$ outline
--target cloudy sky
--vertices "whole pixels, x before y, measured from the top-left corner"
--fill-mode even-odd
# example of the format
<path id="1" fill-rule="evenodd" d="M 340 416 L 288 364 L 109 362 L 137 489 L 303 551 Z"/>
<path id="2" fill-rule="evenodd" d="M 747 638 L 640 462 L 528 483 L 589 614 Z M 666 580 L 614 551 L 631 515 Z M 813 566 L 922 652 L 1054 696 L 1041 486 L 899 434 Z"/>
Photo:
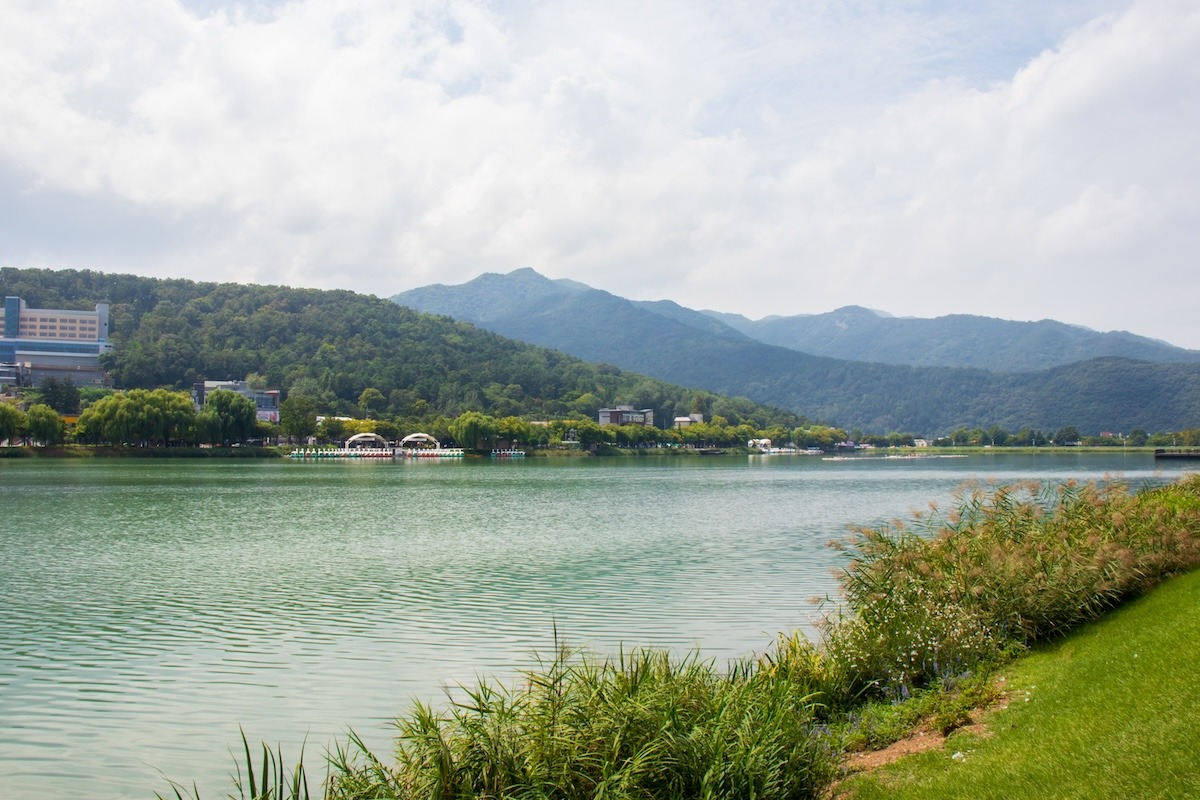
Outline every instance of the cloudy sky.
<path id="1" fill-rule="evenodd" d="M 1123 329 L 1200 349 L 1200 4 L 1190 0 L 1015 0 L 1004 2 L 869 0 L 654 0 L 589 2 L 388 0 L 0 0 L 0 266 L 100 269 L 157 276 L 349 289 L 381 295 L 526 267 L 637 299 L 663 299 L 752 316 L 824 312 L 851 303 L 916 317 L 965 312 L 1014 319 L 1053 318 L 1102 330 Z"/>

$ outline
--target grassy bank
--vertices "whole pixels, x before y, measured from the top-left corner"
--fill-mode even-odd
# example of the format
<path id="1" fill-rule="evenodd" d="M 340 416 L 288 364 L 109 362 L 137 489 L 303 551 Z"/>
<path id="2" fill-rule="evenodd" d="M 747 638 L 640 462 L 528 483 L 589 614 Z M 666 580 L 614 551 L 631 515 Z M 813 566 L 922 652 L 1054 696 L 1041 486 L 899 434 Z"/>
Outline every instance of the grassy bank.
<path id="1" fill-rule="evenodd" d="M 1016 655 L 1062 636 L 1171 576 L 1200 566 L 1200 475 L 1135 494 L 1119 484 L 1065 486 L 1050 490 L 1036 485 L 967 490 L 954 509 L 888 528 L 860 530 L 844 547 L 843 601 L 828 613 L 818 643 L 795 634 L 783 636 L 768 653 L 726 666 L 644 650 L 602 659 L 560 652 L 511 688 L 481 683 L 464 702 L 441 709 L 419 706 L 398 722 L 397 751 L 384 761 L 353 742 L 331 758 L 331 776 L 311 794 L 331 798 L 693 798 L 801 798 L 822 796 L 837 775 L 845 750 L 880 746 L 906 734 L 923 716 L 952 731 L 989 692 L 991 671 Z M 287 770 L 279 754 L 265 751 L 262 762 L 246 748 L 242 797 L 303 797 L 302 768 Z"/>
<path id="2" fill-rule="evenodd" d="M 964 733 L 951 736 L 945 747 L 903 760 L 881 771 L 855 777 L 841 786 L 837 796 L 852 800 L 883 798 L 1175 798 L 1200 797 L 1200 743 L 1195 728 L 1200 715 L 1200 695 L 1194 686 L 1200 654 L 1200 571 L 1174 580 L 1068 637 L 1042 647 L 1005 669 L 1006 706 L 987 715 L 987 734 Z"/>

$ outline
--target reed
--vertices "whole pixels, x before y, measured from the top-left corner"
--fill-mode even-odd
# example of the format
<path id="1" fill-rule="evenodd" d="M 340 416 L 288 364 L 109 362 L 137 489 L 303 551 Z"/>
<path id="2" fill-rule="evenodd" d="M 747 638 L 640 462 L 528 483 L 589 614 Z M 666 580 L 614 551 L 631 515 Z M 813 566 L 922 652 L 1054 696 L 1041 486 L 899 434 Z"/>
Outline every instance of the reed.
<path id="1" fill-rule="evenodd" d="M 866 692 L 900 697 L 919 686 L 1005 657 L 1039 640 L 1062 634 L 1170 575 L 1200 566 L 1200 476 L 1192 476 L 1170 485 L 1133 494 L 1122 482 L 1070 484 L 1050 489 L 1035 484 L 968 490 L 953 513 L 943 518 L 935 510 L 911 523 L 857 531 L 855 539 L 843 546 L 850 558 L 840 577 L 846 604 L 826 619 L 825 642 L 828 655 L 849 669 L 848 687 L 852 694 Z"/>
<path id="2" fill-rule="evenodd" d="M 601 661 L 563 648 L 549 661 L 526 673 L 522 684 L 508 691 L 486 683 L 468 692 L 469 698 L 440 714 L 423 705 L 401 723 L 395 796 L 407 798 L 545 797 L 564 798 L 797 798 L 814 796 L 835 771 L 835 757 L 826 733 L 813 724 L 815 703 L 803 686 L 761 670 L 761 662 L 748 660 L 724 672 L 693 656 L 676 660 L 663 651 L 638 650 Z"/>

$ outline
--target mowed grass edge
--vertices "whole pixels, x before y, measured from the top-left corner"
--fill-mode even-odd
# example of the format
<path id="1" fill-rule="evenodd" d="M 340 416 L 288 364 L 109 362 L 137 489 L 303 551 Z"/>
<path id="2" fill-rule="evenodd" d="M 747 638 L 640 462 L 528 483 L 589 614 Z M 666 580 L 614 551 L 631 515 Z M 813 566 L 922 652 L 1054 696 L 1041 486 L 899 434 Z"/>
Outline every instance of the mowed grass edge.
<path id="1" fill-rule="evenodd" d="M 878 771 L 849 778 L 834 795 L 849 800 L 889 798 L 1200 798 L 1200 570 L 1165 582 L 1145 596 L 1124 605 L 1057 642 L 1044 645 L 1003 669 L 1006 704 L 986 716 L 988 734 L 956 733 L 947 740 L 945 748 L 907 757 Z"/>

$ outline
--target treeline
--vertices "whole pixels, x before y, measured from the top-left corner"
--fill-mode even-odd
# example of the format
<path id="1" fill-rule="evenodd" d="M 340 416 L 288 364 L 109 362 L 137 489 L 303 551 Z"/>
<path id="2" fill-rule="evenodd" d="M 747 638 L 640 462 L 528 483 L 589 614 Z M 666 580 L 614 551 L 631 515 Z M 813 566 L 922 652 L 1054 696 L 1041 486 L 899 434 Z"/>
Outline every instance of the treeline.
<path id="1" fill-rule="evenodd" d="M 934 444 L 942 446 L 971 446 L 1022 447 L 1050 445 L 1068 446 L 1079 445 L 1094 447 L 1150 446 L 1159 447 L 1200 447 L 1200 428 L 1190 428 L 1177 431 L 1159 431 L 1151 434 L 1139 428 L 1126 432 L 1106 432 L 1100 435 L 1081 436 L 1075 426 L 1067 426 L 1052 432 L 1025 427 L 1014 433 L 1010 433 L 997 426 L 985 430 L 981 428 L 959 428 L 948 436 L 937 439 Z"/>
<path id="2" fill-rule="evenodd" d="M 655 409 L 656 419 L 667 420 L 696 411 L 760 429 L 780 425 L 791 428 L 805 421 L 797 415 L 749 401 L 683 387 L 570 357 L 553 350 L 522 344 L 443 317 L 422 314 L 378 298 L 345 291 L 321 291 L 272 286 L 203 283 L 71 270 L 23 270 L 0 268 L 0 293 L 21 296 L 34 307 L 90 308 L 98 301 L 110 302 L 110 335 L 115 347 L 104 363 L 119 388 L 183 390 L 200 379 L 240 379 L 252 373 L 287 396 L 308 397 L 324 415 L 363 416 L 364 412 L 404 427 L 420 427 L 473 410 L 500 418 L 553 419 L 571 416 L 593 418 L 601 407 L 623 404 Z"/>
<path id="3" fill-rule="evenodd" d="M 80 443 L 156 447 L 240 443 L 257 436 L 271 436 L 273 426 L 260 426 L 254 401 L 235 392 L 220 390 L 210 393 L 204 407 L 197 412 L 188 393 L 159 390 L 134 389 L 101 396 L 84 409 L 74 424 L 67 424 L 58 410 L 44 403 L 34 403 L 24 412 L 14 403 L 0 403 L 0 441 L 56 445 L 68 440 Z"/>

